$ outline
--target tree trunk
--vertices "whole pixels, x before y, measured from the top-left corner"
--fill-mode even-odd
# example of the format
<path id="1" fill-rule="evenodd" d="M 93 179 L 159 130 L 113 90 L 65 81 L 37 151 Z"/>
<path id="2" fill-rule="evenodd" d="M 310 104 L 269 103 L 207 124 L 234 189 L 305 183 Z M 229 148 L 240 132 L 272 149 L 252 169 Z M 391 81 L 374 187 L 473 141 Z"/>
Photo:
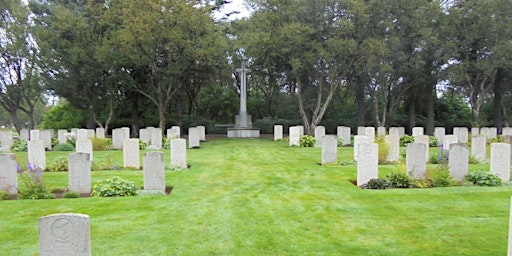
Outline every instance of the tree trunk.
<path id="1" fill-rule="evenodd" d="M 140 123 L 139 114 L 139 100 L 138 93 L 134 91 L 130 92 L 132 93 L 129 93 L 131 100 L 131 125 L 132 135 L 134 138 L 138 138 L 139 136 Z"/>
<path id="2" fill-rule="evenodd" d="M 497 127 L 499 133 L 501 130 L 503 126 L 503 105 L 502 101 L 503 95 L 503 82 L 504 84 L 503 70 L 500 68 L 497 73 L 496 78 L 496 80 L 494 84 L 494 99 L 493 114 L 494 126 Z"/>
<path id="3" fill-rule="evenodd" d="M 364 86 L 359 84 L 356 84 L 355 93 L 356 102 L 357 106 L 357 126 L 365 126 L 365 111 L 364 92 Z"/>
<path id="4" fill-rule="evenodd" d="M 429 81 L 426 85 L 426 89 L 425 93 L 426 97 L 426 104 L 427 116 L 426 129 L 425 133 L 428 135 L 433 135 L 434 131 L 435 123 L 434 102 L 434 97 L 436 97 L 435 84 L 430 83 Z"/>
<path id="5" fill-rule="evenodd" d="M 411 134 L 412 132 L 412 128 L 416 126 L 416 115 L 415 96 L 413 92 L 411 92 L 409 96 L 408 103 L 408 112 L 409 122 L 408 133 Z M 413 91 L 413 90 L 414 89 L 410 90 Z"/>

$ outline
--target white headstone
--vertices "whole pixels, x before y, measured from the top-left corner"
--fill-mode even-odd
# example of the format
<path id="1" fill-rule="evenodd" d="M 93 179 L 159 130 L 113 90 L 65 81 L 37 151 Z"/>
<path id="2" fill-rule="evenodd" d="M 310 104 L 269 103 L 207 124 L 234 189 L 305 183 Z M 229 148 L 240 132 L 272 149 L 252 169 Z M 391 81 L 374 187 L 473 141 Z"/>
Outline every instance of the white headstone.
<path id="1" fill-rule="evenodd" d="M 67 135 L 68 131 L 65 129 L 59 129 L 57 135 L 58 142 L 62 144 L 63 143 L 67 143 Z"/>
<path id="2" fill-rule="evenodd" d="M 481 161 L 481 162 L 486 160 L 487 158 L 486 150 L 487 138 L 484 136 L 473 136 L 472 138 L 472 142 L 471 147 L 472 155 L 476 160 Z"/>
<path id="3" fill-rule="evenodd" d="M 480 128 L 478 127 L 472 127 L 471 130 L 471 135 L 474 136 L 479 136 L 480 134 Z"/>
<path id="4" fill-rule="evenodd" d="M 40 131 L 38 130 L 30 130 L 30 140 L 40 140 Z"/>
<path id="5" fill-rule="evenodd" d="M 453 135 L 456 135 L 458 138 L 458 143 L 468 143 L 468 138 L 469 134 L 468 133 L 468 129 L 465 127 L 454 127 L 453 130 Z"/>
<path id="6" fill-rule="evenodd" d="M 503 181 L 510 181 L 510 166 L 511 144 L 505 143 L 493 143 L 491 144 L 490 167 L 490 172 L 499 175 Z"/>
<path id="7" fill-rule="evenodd" d="M 124 167 L 129 167 L 133 168 L 140 169 L 140 150 L 139 139 L 126 139 L 123 144 L 123 151 Z"/>
<path id="8" fill-rule="evenodd" d="M 175 131 L 175 134 L 178 135 L 174 138 L 181 138 L 181 128 L 178 126 L 172 126 L 171 129 Z"/>
<path id="9" fill-rule="evenodd" d="M 78 153 L 86 153 L 90 155 L 90 161 L 93 161 L 93 149 L 92 140 L 90 139 L 84 139 L 78 140 L 78 138 L 75 142 L 75 146 L 77 154 Z"/>
<path id="10" fill-rule="evenodd" d="M 438 141 L 439 143 L 439 145 L 444 145 L 444 139 L 446 132 L 445 128 L 443 127 L 435 127 L 434 130 L 434 135 Z"/>
<path id="11" fill-rule="evenodd" d="M 489 137 L 492 138 L 496 138 L 498 134 L 497 129 L 496 127 L 490 127 L 489 130 Z"/>
<path id="12" fill-rule="evenodd" d="M 151 145 L 159 150 L 162 149 L 162 130 L 159 128 L 153 128 L 153 129 L 149 131 L 153 132 L 151 134 Z"/>
<path id="13" fill-rule="evenodd" d="M 491 139 L 490 134 L 490 128 L 488 127 L 481 127 L 480 130 L 480 135 L 485 136 L 489 139 L 490 137 Z"/>
<path id="14" fill-rule="evenodd" d="M 11 147 L 13 143 L 13 137 L 12 130 L 0 130 L 0 148 L 2 148 L 5 150 L 10 150 Z"/>
<path id="15" fill-rule="evenodd" d="M 76 153 L 70 153 L 68 157 L 68 171 L 69 187 L 69 191 L 80 193 L 90 193 L 92 185 L 91 172 L 91 161 L 89 153 L 82 153 L 78 152 Z"/>
<path id="16" fill-rule="evenodd" d="M 400 144 L 400 140 L 399 142 L 400 137 L 397 135 L 386 135 L 385 138 L 386 143 L 389 149 L 386 159 L 389 162 L 396 162 L 400 160 L 400 148 L 399 150 Z"/>
<path id="17" fill-rule="evenodd" d="M 401 137 L 405 135 L 405 127 L 398 127 L 399 132 L 399 136 Z"/>
<path id="18" fill-rule="evenodd" d="M 32 140 L 27 142 L 27 146 L 28 154 L 27 152 L 28 159 L 28 163 L 32 166 L 36 167 L 40 167 L 43 170 L 47 169 L 46 168 L 46 161 L 45 150 L 43 145 L 43 141 L 39 140 Z"/>
<path id="19" fill-rule="evenodd" d="M 449 151 L 449 157 L 448 162 L 449 171 L 450 175 L 456 180 L 460 182 L 464 180 L 466 175 L 468 174 L 469 164 L 469 154 L 468 145 L 464 143 L 456 143 L 450 144 Z"/>
<path id="20" fill-rule="evenodd" d="M 144 178 L 144 190 L 159 190 L 165 192 L 165 171 L 164 152 L 152 151 L 144 153 L 144 162 L 143 166 Z"/>
<path id="21" fill-rule="evenodd" d="M 502 130 L 502 135 L 512 135 L 512 127 L 503 127 Z"/>
<path id="22" fill-rule="evenodd" d="M 323 138 L 326 134 L 325 127 L 323 126 L 316 126 L 315 129 L 315 147 L 320 147 L 322 146 L 322 142 Z"/>
<path id="23" fill-rule="evenodd" d="M 186 140 L 184 139 L 179 138 L 175 139 L 170 140 L 170 162 L 171 166 L 178 166 L 182 168 L 188 168 L 187 159 L 186 144 Z"/>
<path id="24" fill-rule="evenodd" d="M 445 135 L 443 148 L 447 150 L 449 149 L 451 144 L 454 144 L 458 142 L 458 136 L 456 135 Z"/>
<path id="25" fill-rule="evenodd" d="M 45 147 L 45 149 L 51 150 L 52 148 L 52 134 L 50 130 L 44 130 L 40 131 L 40 140 L 44 141 L 43 142 L 43 146 Z"/>
<path id="26" fill-rule="evenodd" d="M 406 170 L 408 174 L 412 177 L 416 179 L 425 179 L 426 169 L 426 163 L 427 161 L 425 152 L 427 148 L 424 143 L 408 143 L 406 150 Z"/>
<path id="27" fill-rule="evenodd" d="M 377 137 L 382 137 L 386 135 L 386 128 L 381 126 L 382 127 L 378 127 L 377 130 Z"/>
<path id="28" fill-rule="evenodd" d="M 334 135 L 328 135 L 323 137 L 322 142 L 322 165 L 329 163 L 336 163 L 337 161 L 337 137 Z"/>
<path id="29" fill-rule="evenodd" d="M 342 126 L 338 126 L 337 129 L 337 136 L 340 140 L 341 138 L 342 144 L 343 146 L 350 145 L 351 143 L 351 128 L 349 127 Z"/>
<path id="30" fill-rule="evenodd" d="M 281 125 L 274 125 L 274 141 L 281 140 L 283 139 L 283 126 Z"/>
<path id="31" fill-rule="evenodd" d="M 199 132 L 197 128 L 195 127 L 190 127 L 188 131 L 188 134 L 189 148 L 198 148 L 200 147 Z"/>
<path id="32" fill-rule="evenodd" d="M 422 127 L 413 127 L 412 130 L 412 136 L 415 136 L 424 135 L 424 128 Z"/>
<path id="33" fill-rule="evenodd" d="M 174 126 L 166 130 L 166 136 L 168 140 L 178 138 L 180 138 L 179 133 L 179 129 L 176 129 L 176 126 Z"/>
<path id="34" fill-rule="evenodd" d="M 390 127 L 389 130 L 389 135 L 395 135 L 400 137 L 400 132 L 399 127 Z"/>
<path id="35" fill-rule="evenodd" d="M 426 162 L 428 162 L 429 158 L 429 136 L 427 135 L 416 135 L 418 136 L 414 136 L 414 143 L 420 143 L 425 144 L 426 148 L 425 155 Z"/>
<path id="36" fill-rule="evenodd" d="M 0 154 L 0 191 L 6 191 L 9 195 L 14 195 L 18 193 L 17 176 L 17 163 L 15 154 L 9 153 Z"/>
<path id="37" fill-rule="evenodd" d="M 300 128 L 297 126 L 293 126 L 289 127 L 289 146 L 300 146 Z"/>
<path id="38" fill-rule="evenodd" d="M 28 141 L 30 136 L 29 134 L 29 130 L 23 129 L 20 132 L 20 140 Z"/>
<path id="39" fill-rule="evenodd" d="M 199 140 L 202 141 L 206 141 L 206 130 L 205 126 L 197 126 L 197 127 L 199 134 Z"/>
<path id="40" fill-rule="evenodd" d="M 121 127 L 120 129 L 124 131 L 124 137 L 123 142 L 124 140 L 125 139 L 129 139 L 130 137 L 130 128 L 128 127 Z"/>
<path id="41" fill-rule="evenodd" d="M 88 139 L 88 130 L 86 129 L 79 129 L 77 132 L 77 134 L 76 139 L 79 140 L 83 140 Z"/>
<path id="42" fill-rule="evenodd" d="M 95 129 L 88 129 L 86 130 L 87 132 L 87 138 L 90 139 L 94 139 L 95 137 Z"/>
<path id="43" fill-rule="evenodd" d="M 369 141 L 367 142 L 373 143 L 375 140 L 375 127 L 365 127 L 365 135 L 368 137 Z"/>
<path id="44" fill-rule="evenodd" d="M 96 127 L 95 134 L 96 138 L 101 139 L 105 139 L 105 129 L 100 127 L 98 127 L 97 129 Z"/>
<path id="45" fill-rule="evenodd" d="M 301 136 L 304 136 L 304 126 L 300 125 L 297 125 L 297 126 L 299 130 L 299 140 Z"/>
<path id="46" fill-rule="evenodd" d="M 144 128 L 143 129 L 139 129 L 139 137 L 140 141 L 147 143 L 150 143 L 151 139 L 150 135 L 148 134 L 148 130 Z"/>
<path id="47" fill-rule="evenodd" d="M 39 228 L 40 256 L 91 256 L 90 228 L 89 215 L 70 213 L 61 213 L 59 214 L 53 214 L 39 218 Z"/>
<path id="48" fill-rule="evenodd" d="M 364 159 L 364 161 L 358 161 L 357 166 L 357 186 L 360 186 L 368 182 L 369 180 L 378 178 L 378 144 L 374 143 L 361 143 L 358 147 L 358 152 L 359 158 Z"/>
<path id="49" fill-rule="evenodd" d="M 366 127 L 362 126 L 358 126 L 357 129 L 357 135 L 362 135 L 362 136 L 366 135 Z"/>
<path id="50" fill-rule="evenodd" d="M 123 143 L 125 139 L 128 139 L 128 137 L 126 137 L 126 131 L 120 128 L 117 128 L 112 130 L 112 148 L 115 149 L 122 149 Z"/>
<path id="51" fill-rule="evenodd" d="M 79 128 L 71 128 L 70 132 L 71 130 L 71 134 L 72 133 L 75 135 L 75 139 L 78 133 Z"/>
<path id="52" fill-rule="evenodd" d="M 367 136 L 363 135 L 355 135 L 354 138 L 354 146 L 353 144 L 354 150 L 354 159 L 357 163 L 359 157 L 358 152 L 360 152 L 359 147 L 361 144 L 365 143 L 369 143 L 369 139 Z"/>

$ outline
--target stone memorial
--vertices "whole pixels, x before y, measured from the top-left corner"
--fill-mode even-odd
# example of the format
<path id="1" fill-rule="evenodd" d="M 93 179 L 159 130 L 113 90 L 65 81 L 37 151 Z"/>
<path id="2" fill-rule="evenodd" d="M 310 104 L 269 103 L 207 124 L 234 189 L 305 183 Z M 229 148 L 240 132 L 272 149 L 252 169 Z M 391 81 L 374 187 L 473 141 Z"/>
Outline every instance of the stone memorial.
<path id="1" fill-rule="evenodd" d="M 164 152 L 153 151 L 151 152 L 144 152 L 144 162 L 143 166 L 144 178 L 144 190 L 157 190 L 165 192 L 165 171 Z"/>
<path id="2" fill-rule="evenodd" d="M 52 134 L 50 130 L 44 130 L 40 131 L 40 140 L 44 141 L 43 142 L 43 146 L 46 148 L 44 149 L 51 150 L 52 148 Z"/>
<path id="3" fill-rule="evenodd" d="M 477 160 L 481 162 L 485 161 L 487 159 L 486 146 L 487 142 L 487 138 L 484 136 L 473 136 L 472 138 L 471 151 L 472 156 Z"/>
<path id="4" fill-rule="evenodd" d="M 481 127 L 480 130 L 480 135 L 482 136 L 486 136 L 489 140 L 490 136 L 490 131 L 489 127 Z"/>
<path id="5" fill-rule="evenodd" d="M 13 143 L 13 135 L 12 130 L 0 130 L 0 149 L 5 149 L 3 150 L 9 151 Z"/>
<path id="6" fill-rule="evenodd" d="M 189 148 L 198 148 L 200 147 L 199 132 L 197 128 L 196 127 L 192 127 L 188 129 L 188 136 Z"/>
<path id="7" fill-rule="evenodd" d="M 70 153 L 68 157 L 68 169 L 69 191 L 80 193 L 91 193 L 92 186 L 91 171 L 91 162 L 90 155 L 87 153 L 76 152 L 78 153 Z"/>
<path id="8" fill-rule="evenodd" d="M 362 126 L 358 126 L 357 129 L 357 135 L 360 135 L 365 136 L 366 134 L 366 127 Z"/>
<path id="9" fill-rule="evenodd" d="M 349 127 L 342 126 L 338 126 L 337 129 L 337 137 L 342 140 L 341 144 L 344 146 L 350 145 L 351 143 L 351 128 Z"/>
<path id="10" fill-rule="evenodd" d="M 41 170 L 45 170 L 46 168 L 46 160 L 45 149 L 43 145 L 43 141 L 39 140 L 32 140 L 27 142 L 27 149 L 28 163 L 32 166 L 41 168 Z"/>
<path id="11" fill-rule="evenodd" d="M 503 127 L 502 130 L 502 135 L 508 135 L 512 136 L 512 127 Z"/>
<path id="12" fill-rule="evenodd" d="M 78 138 L 75 142 L 75 148 L 77 153 L 86 153 L 90 155 L 90 161 L 93 161 L 93 149 L 92 140 L 90 139 L 82 139 L 78 140 Z"/>
<path id="13" fill-rule="evenodd" d="M 465 127 L 453 127 L 454 130 L 453 134 L 458 136 L 458 143 L 468 143 L 468 135 L 469 137 L 468 129 Z"/>
<path id="14" fill-rule="evenodd" d="M 377 130 L 377 137 L 384 137 L 386 134 L 386 128 L 384 127 L 378 127 Z"/>
<path id="15" fill-rule="evenodd" d="M 471 130 L 471 135 L 474 136 L 479 136 L 480 134 L 480 128 L 478 127 L 472 127 Z"/>
<path id="16" fill-rule="evenodd" d="M 375 142 L 375 127 L 365 127 L 365 134 L 368 138 L 368 142 L 372 143 Z"/>
<path id="17" fill-rule="evenodd" d="M 385 141 L 387 145 L 389 150 L 386 159 L 389 162 L 396 162 L 400 160 L 400 137 L 397 135 L 385 135 Z"/>
<path id="18" fill-rule="evenodd" d="M 326 134 L 325 127 L 323 126 L 316 126 L 315 129 L 315 147 L 322 147 L 322 141 L 324 137 Z"/>
<path id="19" fill-rule="evenodd" d="M 293 126 L 289 127 L 289 146 L 300 146 L 300 128 L 297 126 Z"/>
<path id="20" fill-rule="evenodd" d="M 449 153 L 448 166 L 450 175 L 457 181 L 462 182 L 465 178 L 468 173 L 469 167 L 469 154 L 468 145 L 464 143 L 454 143 L 450 145 L 449 149 Z"/>
<path id="21" fill-rule="evenodd" d="M 170 128 L 176 132 L 173 133 L 177 135 L 176 136 L 175 138 L 181 138 L 181 128 L 178 126 L 173 126 Z"/>
<path id="22" fill-rule="evenodd" d="M 274 125 L 274 141 L 282 140 L 283 138 L 283 125 Z"/>
<path id="23" fill-rule="evenodd" d="M 196 128 L 198 129 L 199 135 L 199 140 L 203 142 L 206 141 L 206 127 L 204 126 L 197 126 Z"/>
<path id="24" fill-rule="evenodd" d="M 151 142 L 151 138 L 149 134 L 148 135 L 148 130 L 145 128 L 141 129 L 139 129 L 139 140 L 147 144 L 149 144 Z"/>
<path id="25" fill-rule="evenodd" d="M 150 132 L 151 132 L 151 146 L 152 146 L 157 149 L 160 150 L 162 149 L 162 130 L 159 128 L 154 128 L 150 130 L 147 131 Z"/>
<path id="26" fill-rule="evenodd" d="M 456 135 L 445 135 L 444 141 L 443 148 L 447 150 L 450 148 L 450 145 L 458 142 L 458 136 Z"/>
<path id="27" fill-rule="evenodd" d="M 506 182 L 510 180 L 510 166 L 511 144 L 505 143 L 491 143 L 490 166 L 490 172 L 499 176 L 500 176 L 502 180 Z"/>
<path id="28" fill-rule="evenodd" d="M 76 138 L 78 140 L 83 140 L 88 139 L 88 130 L 86 129 L 80 129 L 77 131 Z"/>
<path id="29" fill-rule="evenodd" d="M 20 130 L 20 140 L 28 141 L 30 136 L 29 130 L 25 129 L 21 129 L 23 130 Z"/>
<path id="30" fill-rule="evenodd" d="M 123 165 L 125 167 L 139 169 L 140 169 L 140 150 L 139 139 L 125 139 L 123 145 L 123 160 L 124 158 Z"/>
<path id="31" fill-rule="evenodd" d="M 30 140 L 40 140 L 40 131 L 38 130 L 30 130 Z"/>
<path id="32" fill-rule="evenodd" d="M 401 136 L 400 133 L 399 127 L 390 127 L 389 130 L 389 135 L 395 135 L 400 137 Z"/>
<path id="33" fill-rule="evenodd" d="M 95 129 L 95 134 L 96 138 L 101 139 L 105 139 L 105 129 L 100 127 L 99 127 Z"/>
<path id="34" fill-rule="evenodd" d="M 94 139 L 96 137 L 95 133 L 95 129 L 86 129 L 87 134 L 87 138 L 90 139 Z"/>
<path id="35" fill-rule="evenodd" d="M 68 136 L 67 138 L 68 131 L 65 129 L 59 129 L 57 133 L 57 137 L 58 141 L 60 144 L 65 143 L 67 143 Z"/>
<path id="36" fill-rule="evenodd" d="M 118 149 L 118 150 L 122 149 L 123 144 L 124 140 L 129 138 L 130 137 L 126 137 L 126 131 L 121 128 L 117 128 L 112 130 L 112 148 L 114 149 Z"/>
<path id="37" fill-rule="evenodd" d="M 71 131 L 72 134 L 73 132 L 75 139 L 78 133 L 79 128 L 73 128 L 69 131 Z"/>
<path id="38" fill-rule="evenodd" d="M 406 151 L 406 172 L 416 179 L 425 179 L 426 171 L 426 163 L 427 161 L 425 152 L 426 152 L 427 146 L 423 143 L 411 143 L 407 144 Z"/>
<path id="39" fill-rule="evenodd" d="M 178 126 L 174 126 L 168 129 L 167 128 L 166 135 L 168 136 L 166 136 L 168 140 L 178 138 L 180 138 L 180 133 L 179 128 Z"/>
<path id="40" fill-rule="evenodd" d="M 357 163 L 359 155 L 358 156 L 359 151 L 360 153 L 359 146 L 364 143 L 369 143 L 369 139 L 367 136 L 363 135 L 355 135 L 354 138 L 354 146 L 353 144 L 354 150 L 354 159 Z"/>
<path id="41" fill-rule="evenodd" d="M 362 143 L 358 145 L 358 150 L 357 154 L 360 159 L 357 163 L 357 186 L 360 186 L 368 182 L 369 180 L 378 178 L 378 144 L 374 143 Z"/>
<path id="42" fill-rule="evenodd" d="M 0 156 L 0 191 L 5 191 L 10 195 L 14 195 L 18 193 L 17 172 L 17 163 L 15 154 L 9 153 L 2 153 Z"/>
<path id="43" fill-rule="evenodd" d="M 498 132 L 496 127 L 490 127 L 489 130 L 489 137 L 492 138 L 496 138 L 498 136 Z"/>
<path id="44" fill-rule="evenodd" d="M 123 142 L 124 140 L 125 139 L 129 139 L 131 137 L 130 134 L 130 128 L 128 127 L 123 127 L 119 128 L 123 131 L 124 131 L 124 137 Z"/>
<path id="45" fill-rule="evenodd" d="M 188 168 L 187 160 L 186 143 L 186 139 L 177 138 L 175 139 L 171 139 L 170 144 L 170 162 L 171 166 L 177 166 L 181 168 L 186 169 Z"/>
<path id="46" fill-rule="evenodd" d="M 328 135 L 323 137 L 322 142 L 322 165 L 324 165 L 330 163 L 336 163 L 337 161 L 337 136 L 333 135 Z"/>
<path id="47" fill-rule="evenodd" d="M 90 228 L 89 215 L 70 213 L 61 213 L 49 215 L 39 218 L 39 230 L 40 256 L 91 256 Z"/>
<path id="48" fill-rule="evenodd" d="M 434 135 L 437 140 L 438 140 L 439 144 L 440 145 L 444 145 L 444 140 L 446 133 L 446 129 L 443 127 L 435 127 L 434 130 Z"/>
<path id="49" fill-rule="evenodd" d="M 427 163 L 429 159 L 429 136 L 427 135 L 416 135 L 418 136 L 414 136 L 414 143 L 421 143 L 426 145 L 425 158 Z"/>
<path id="50" fill-rule="evenodd" d="M 412 130 L 412 136 L 415 136 L 424 135 L 424 128 L 422 127 L 413 127 Z"/>

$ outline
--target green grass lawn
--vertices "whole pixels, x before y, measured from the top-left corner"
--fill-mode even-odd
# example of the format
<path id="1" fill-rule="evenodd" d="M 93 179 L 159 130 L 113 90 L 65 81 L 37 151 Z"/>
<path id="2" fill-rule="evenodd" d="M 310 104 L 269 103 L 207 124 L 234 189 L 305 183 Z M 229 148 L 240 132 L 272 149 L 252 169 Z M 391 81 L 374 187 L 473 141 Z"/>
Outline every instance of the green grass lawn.
<path id="1" fill-rule="evenodd" d="M 12 200 L 0 201 L 0 255 L 39 255 L 38 218 L 49 214 L 70 212 L 90 215 L 92 255 L 505 255 L 507 250 L 508 222 L 512 187 L 462 187 L 419 189 L 363 190 L 349 182 L 356 179 L 356 165 L 321 166 L 321 148 L 288 147 L 285 141 L 278 142 L 262 139 L 217 139 L 201 144 L 201 149 L 188 150 L 188 161 L 191 170 L 166 172 L 166 185 L 174 187 L 170 196 L 143 196 L 120 198 L 93 198 L 38 200 Z M 107 170 L 92 172 L 93 182 L 113 176 L 120 176 L 142 185 L 143 171 L 129 170 Z M 94 153 L 95 161 L 122 165 L 122 151 L 108 151 Z M 67 173 L 44 173 L 45 180 L 52 189 L 67 187 Z M 353 156 L 352 148 L 339 148 L 338 161 L 351 160 Z M 397 167 L 392 165 L 379 166 L 379 176 L 383 177 Z M 57 157 L 67 157 L 67 152 L 49 152 L 47 156 L 48 164 Z M 26 153 L 16 153 L 21 165 L 26 159 Z M 478 164 L 470 168 L 488 170 L 488 164 Z M 165 160 L 169 163 L 169 150 Z"/>

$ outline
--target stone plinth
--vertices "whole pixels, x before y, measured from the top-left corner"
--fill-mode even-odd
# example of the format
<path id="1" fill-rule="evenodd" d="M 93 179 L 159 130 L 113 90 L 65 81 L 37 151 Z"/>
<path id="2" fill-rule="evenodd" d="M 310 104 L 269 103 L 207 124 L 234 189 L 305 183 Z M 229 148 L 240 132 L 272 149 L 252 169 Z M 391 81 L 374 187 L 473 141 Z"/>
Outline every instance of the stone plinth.
<path id="1" fill-rule="evenodd" d="M 227 137 L 230 138 L 259 138 L 260 136 L 260 129 L 256 128 L 228 128 L 227 131 Z"/>

